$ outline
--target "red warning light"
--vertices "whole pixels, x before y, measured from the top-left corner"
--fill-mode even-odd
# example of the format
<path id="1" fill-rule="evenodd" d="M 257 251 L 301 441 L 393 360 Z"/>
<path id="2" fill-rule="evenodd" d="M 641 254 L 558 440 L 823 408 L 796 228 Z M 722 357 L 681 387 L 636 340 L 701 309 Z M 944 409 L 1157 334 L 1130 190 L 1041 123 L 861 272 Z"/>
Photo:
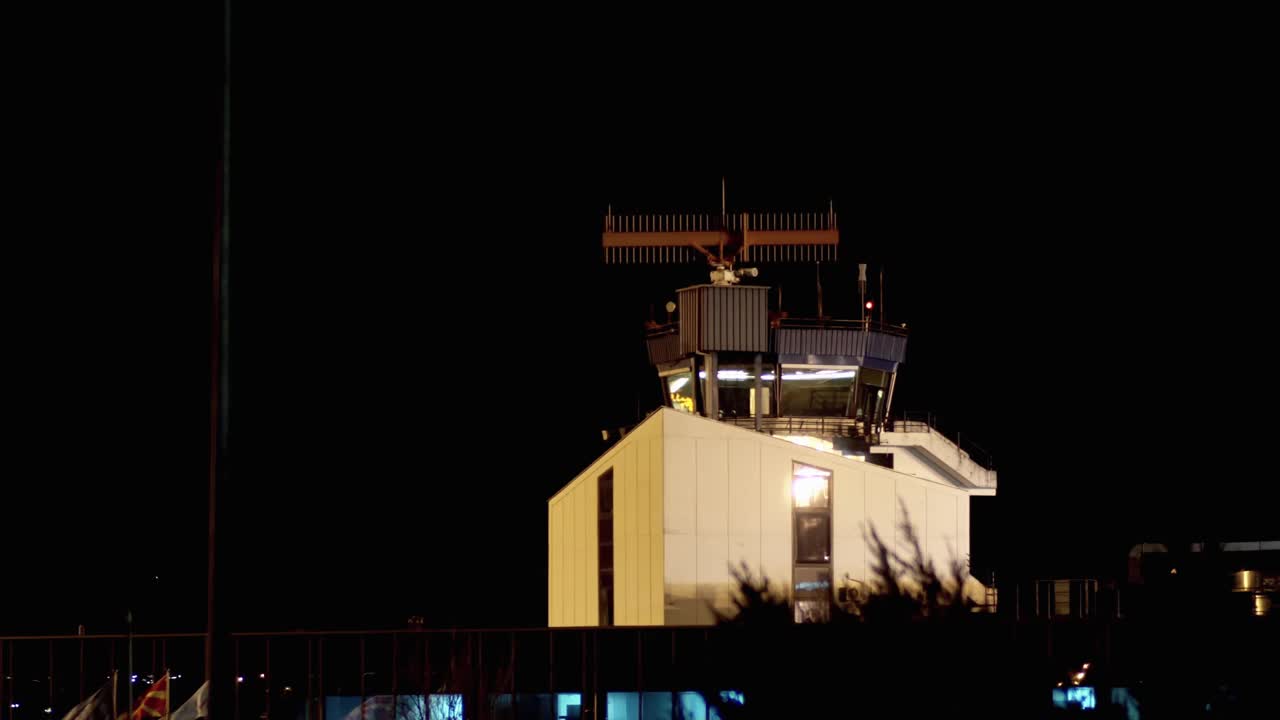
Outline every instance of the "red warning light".
<path id="1" fill-rule="evenodd" d="M 872 310 L 874 305 L 873 301 L 866 301 L 865 306 L 866 310 Z"/>

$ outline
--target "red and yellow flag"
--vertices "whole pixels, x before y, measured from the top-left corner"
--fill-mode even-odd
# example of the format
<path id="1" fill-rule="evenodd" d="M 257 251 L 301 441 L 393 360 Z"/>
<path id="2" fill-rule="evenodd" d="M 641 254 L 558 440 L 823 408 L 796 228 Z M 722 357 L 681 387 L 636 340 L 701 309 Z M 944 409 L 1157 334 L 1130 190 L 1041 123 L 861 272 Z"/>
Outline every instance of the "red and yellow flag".
<path id="1" fill-rule="evenodd" d="M 139 700 L 128 720 L 146 720 L 150 718 L 160 718 L 169 714 L 169 676 L 166 672 Z"/>

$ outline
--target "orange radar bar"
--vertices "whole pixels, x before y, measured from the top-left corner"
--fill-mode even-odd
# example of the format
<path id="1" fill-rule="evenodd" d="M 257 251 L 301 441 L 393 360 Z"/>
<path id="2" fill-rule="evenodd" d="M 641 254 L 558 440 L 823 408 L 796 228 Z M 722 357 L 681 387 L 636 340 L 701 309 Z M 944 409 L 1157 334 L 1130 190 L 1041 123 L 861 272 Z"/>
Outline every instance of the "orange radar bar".
<path id="1" fill-rule="evenodd" d="M 611 211 L 606 215 L 602 243 L 607 264 L 686 263 L 705 258 L 711 265 L 722 264 L 731 266 L 735 261 L 768 262 L 837 261 L 839 235 L 835 212 L 830 208 L 827 212 L 801 213 L 667 214 L 615 214 Z"/>

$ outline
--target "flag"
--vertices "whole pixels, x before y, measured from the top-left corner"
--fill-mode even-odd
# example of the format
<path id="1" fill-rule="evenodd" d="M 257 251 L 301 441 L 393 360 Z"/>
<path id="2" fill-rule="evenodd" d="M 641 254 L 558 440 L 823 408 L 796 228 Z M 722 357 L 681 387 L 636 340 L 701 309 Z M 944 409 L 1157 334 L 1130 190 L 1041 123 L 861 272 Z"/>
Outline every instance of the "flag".
<path id="1" fill-rule="evenodd" d="M 180 707 L 173 711 L 167 720 L 199 720 L 208 718 L 208 683 L 206 682 Z"/>
<path id="2" fill-rule="evenodd" d="M 71 710 L 64 716 L 63 720 L 111 720 L 112 708 L 112 695 L 113 683 L 109 681 Z"/>
<path id="3" fill-rule="evenodd" d="M 145 720 L 149 718 L 161 718 L 167 715 L 169 711 L 169 676 L 167 672 L 139 699 L 135 708 L 130 716 L 130 720 Z"/>

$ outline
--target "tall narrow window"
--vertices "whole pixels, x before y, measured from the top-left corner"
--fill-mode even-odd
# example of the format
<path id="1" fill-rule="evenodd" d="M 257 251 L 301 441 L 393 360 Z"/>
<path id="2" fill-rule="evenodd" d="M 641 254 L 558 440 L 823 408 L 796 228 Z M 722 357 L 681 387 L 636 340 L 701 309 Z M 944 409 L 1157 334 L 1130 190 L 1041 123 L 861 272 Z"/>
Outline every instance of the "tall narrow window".
<path id="1" fill-rule="evenodd" d="M 793 589 L 796 622 L 815 622 L 827 618 L 830 610 L 832 563 L 831 471 L 794 461 L 792 479 L 793 517 Z"/>
<path id="2" fill-rule="evenodd" d="M 613 546 L 613 474 L 611 469 L 598 477 L 598 552 L 599 626 L 613 626 L 614 559 Z"/>

